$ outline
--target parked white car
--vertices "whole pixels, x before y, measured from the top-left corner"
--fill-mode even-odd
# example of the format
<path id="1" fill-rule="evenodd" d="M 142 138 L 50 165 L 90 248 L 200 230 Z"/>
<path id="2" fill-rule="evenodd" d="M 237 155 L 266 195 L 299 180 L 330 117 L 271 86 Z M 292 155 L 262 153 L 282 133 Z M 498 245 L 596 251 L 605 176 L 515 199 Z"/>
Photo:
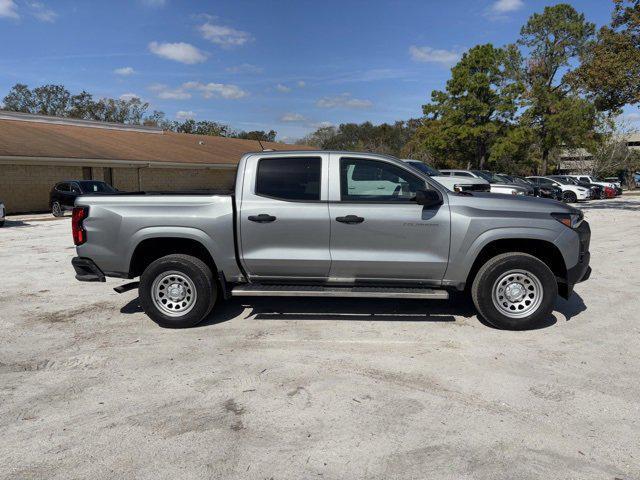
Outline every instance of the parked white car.
<path id="1" fill-rule="evenodd" d="M 619 182 L 611 182 L 603 181 L 592 175 L 566 175 L 579 181 L 586 182 L 602 186 L 607 187 L 613 188 L 616 192 L 621 191 L 621 186 Z"/>
<path id="2" fill-rule="evenodd" d="M 527 195 L 529 189 L 513 184 L 507 184 L 490 172 L 478 170 L 468 170 L 446 169 L 441 171 L 442 175 L 481 179 L 487 181 L 490 185 L 490 192 L 495 193 L 519 195 Z"/>
<path id="3" fill-rule="evenodd" d="M 538 185 L 552 185 L 561 188 L 563 192 L 563 202 L 572 203 L 579 201 L 589 200 L 591 197 L 591 190 L 587 188 L 572 184 L 566 181 L 559 179 L 551 178 L 543 176 L 531 176 L 526 178 Z"/>
<path id="4" fill-rule="evenodd" d="M 448 189 L 455 192 L 466 191 L 479 191 L 490 192 L 490 184 L 486 180 L 473 177 L 444 175 L 441 171 L 433 168 L 421 161 L 412 159 L 403 159 L 403 161 L 419 171 L 427 175 Z"/>
<path id="5" fill-rule="evenodd" d="M 4 225 L 5 221 L 5 207 L 3 202 L 1 200 L 0 202 L 0 227 L 2 227 Z"/>

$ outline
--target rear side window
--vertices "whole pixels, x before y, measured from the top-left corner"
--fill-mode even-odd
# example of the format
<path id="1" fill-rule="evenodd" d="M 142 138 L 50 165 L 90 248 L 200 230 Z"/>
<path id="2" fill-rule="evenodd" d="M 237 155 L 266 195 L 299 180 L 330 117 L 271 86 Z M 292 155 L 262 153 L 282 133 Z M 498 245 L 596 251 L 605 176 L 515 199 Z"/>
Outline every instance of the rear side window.
<path id="1" fill-rule="evenodd" d="M 284 158 L 269 158 L 261 159 L 258 164 L 255 194 L 290 201 L 320 201 L 321 157 L 286 157 Z"/>
<path id="2" fill-rule="evenodd" d="M 69 184 L 65 183 L 60 183 L 62 184 L 58 184 L 56 187 L 57 190 L 62 192 L 66 192 L 70 191 Z"/>

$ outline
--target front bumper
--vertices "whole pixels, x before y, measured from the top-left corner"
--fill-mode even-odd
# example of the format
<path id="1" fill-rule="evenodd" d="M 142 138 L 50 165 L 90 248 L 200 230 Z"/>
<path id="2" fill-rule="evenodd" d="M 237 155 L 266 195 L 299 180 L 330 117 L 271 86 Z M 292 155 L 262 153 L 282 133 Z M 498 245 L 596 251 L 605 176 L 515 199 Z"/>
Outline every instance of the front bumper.
<path id="1" fill-rule="evenodd" d="M 559 294 L 567 299 L 573 291 L 575 284 L 588 280 L 591 276 L 592 270 L 590 266 L 590 254 L 589 249 L 591 232 L 588 222 L 583 221 L 579 227 L 575 230 L 579 237 L 579 242 L 580 246 L 578 262 L 571 268 L 567 269 L 567 274 L 565 279 L 561 279 L 559 286 Z"/>
<path id="2" fill-rule="evenodd" d="M 89 282 L 104 282 L 106 281 L 104 273 L 100 269 L 91 259 L 82 257 L 74 257 L 72 260 L 72 266 L 74 267 L 76 274 L 75 278 L 80 281 Z"/>

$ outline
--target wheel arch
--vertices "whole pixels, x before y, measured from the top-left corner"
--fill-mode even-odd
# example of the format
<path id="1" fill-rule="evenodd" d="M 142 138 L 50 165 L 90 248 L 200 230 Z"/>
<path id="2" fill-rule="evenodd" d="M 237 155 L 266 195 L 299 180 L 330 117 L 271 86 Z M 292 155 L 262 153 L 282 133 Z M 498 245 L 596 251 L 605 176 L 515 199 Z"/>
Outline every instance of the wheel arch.
<path id="1" fill-rule="evenodd" d="M 214 259 L 215 255 L 215 248 L 209 236 L 197 229 L 186 229 L 189 231 L 179 230 L 158 234 L 148 233 L 140 236 L 131 248 L 128 263 L 129 278 L 133 278 L 140 275 L 149 264 L 161 257 L 172 254 L 184 254 L 193 256 L 203 261 L 211 270 L 215 277 L 218 272 L 218 268 Z"/>

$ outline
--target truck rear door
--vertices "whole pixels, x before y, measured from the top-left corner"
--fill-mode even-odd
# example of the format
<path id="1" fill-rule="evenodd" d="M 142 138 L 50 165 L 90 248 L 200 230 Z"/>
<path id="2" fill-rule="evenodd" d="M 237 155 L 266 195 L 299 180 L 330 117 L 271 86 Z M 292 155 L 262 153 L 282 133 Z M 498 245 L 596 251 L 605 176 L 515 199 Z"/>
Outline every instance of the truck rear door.
<path id="1" fill-rule="evenodd" d="M 297 153 L 293 155 L 270 155 L 251 157 L 246 162 L 241 192 L 236 192 L 239 199 L 239 219 L 240 257 L 249 276 L 253 281 L 287 279 L 327 280 L 331 262 L 329 250 L 330 228 L 327 199 L 328 191 L 328 154 L 311 154 Z"/>
<path id="2" fill-rule="evenodd" d="M 450 213 L 445 194 L 444 205 L 429 208 L 421 206 L 412 200 L 417 190 L 424 190 L 428 187 L 425 180 L 406 169 L 380 158 L 367 158 L 361 155 L 331 154 L 330 173 L 329 210 L 331 222 L 331 263 L 330 280 L 338 282 L 380 282 L 384 283 L 407 282 L 438 282 L 443 278 L 448 262 L 450 236 Z"/>

